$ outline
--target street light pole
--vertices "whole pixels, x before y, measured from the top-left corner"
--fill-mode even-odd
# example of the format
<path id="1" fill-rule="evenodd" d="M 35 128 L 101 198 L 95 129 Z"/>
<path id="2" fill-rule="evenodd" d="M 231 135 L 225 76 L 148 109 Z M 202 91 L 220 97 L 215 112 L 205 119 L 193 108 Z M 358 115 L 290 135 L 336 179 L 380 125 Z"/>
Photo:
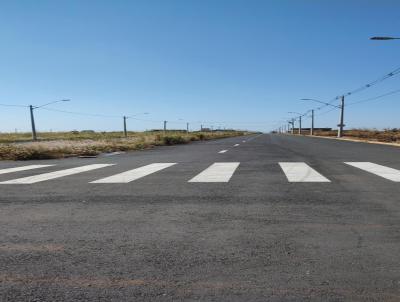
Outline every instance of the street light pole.
<path id="1" fill-rule="evenodd" d="M 37 135 L 36 130 L 34 116 L 34 112 L 33 114 L 34 107 L 31 105 L 29 106 L 30 110 L 31 123 L 32 131 L 32 138 L 35 142 L 37 139 Z"/>
<path id="2" fill-rule="evenodd" d="M 339 137 L 339 138 L 343 136 L 343 127 L 345 126 L 344 123 L 344 96 L 341 97 L 340 114 L 340 118 L 338 126 L 338 130 L 337 137 Z"/>
<path id="3" fill-rule="evenodd" d="M 314 135 L 314 111 L 312 108 L 311 112 L 311 116 L 312 118 L 311 125 L 310 134 L 311 136 Z"/>
<path id="4" fill-rule="evenodd" d="M 300 114 L 299 119 L 299 135 L 301 135 L 302 125 L 302 117 Z"/>
<path id="5" fill-rule="evenodd" d="M 124 135 L 126 139 L 127 137 L 127 128 L 126 121 L 127 117 L 125 116 L 123 116 L 123 121 L 124 131 Z"/>
<path id="6" fill-rule="evenodd" d="M 34 114 L 34 110 L 37 109 L 56 103 L 61 102 L 68 102 L 71 100 L 67 99 L 63 99 L 61 100 L 53 101 L 40 106 L 37 106 L 29 105 L 31 122 L 32 132 L 32 137 L 33 141 L 37 141 L 37 135 L 35 123 Z"/>
<path id="7" fill-rule="evenodd" d="M 147 112 L 143 112 L 145 113 L 139 113 L 134 115 L 128 116 L 123 116 L 123 125 L 124 133 L 124 137 L 127 138 L 127 119 L 137 117 L 135 116 L 142 115 L 146 115 L 150 113 Z"/>
<path id="8" fill-rule="evenodd" d="M 292 130 L 291 132 L 294 136 L 295 119 L 293 117 L 292 122 Z"/>

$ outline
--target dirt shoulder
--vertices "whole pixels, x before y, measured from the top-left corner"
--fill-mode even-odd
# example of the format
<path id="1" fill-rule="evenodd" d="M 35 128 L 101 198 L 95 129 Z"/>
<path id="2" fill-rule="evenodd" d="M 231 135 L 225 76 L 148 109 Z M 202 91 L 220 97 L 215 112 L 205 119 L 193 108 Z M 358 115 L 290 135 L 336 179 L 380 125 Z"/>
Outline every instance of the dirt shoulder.
<path id="1" fill-rule="evenodd" d="M 10 143 L 10 137 L 6 138 L 6 142 L 0 144 L 0 160 L 21 160 L 44 159 L 50 159 L 81 156 L 95 156 L 101 153 L 106 153 L 122 151 L 126 151 L 141 150 L 163 145 L 169 145 L 184 144 L 196 141 L 208 140 L 225 138 L 245 135 L 251 133 L 239 131 L 190 132 L 192 133 L 170 131 L 165 133 L 161 132 L 141 132 L 129 133 L 127 138 L 120 138 L 121 134 L 109 133 L 90 133 L 82 134 L 78 133 L 72 134 L 69 132 L 62 133 L 42 134 L 40 140 L 35 142 L 29 141 L 22 133 L 20 138 L 16 137 Z M 2 139 L 0 134 L 0 143 Z"/>

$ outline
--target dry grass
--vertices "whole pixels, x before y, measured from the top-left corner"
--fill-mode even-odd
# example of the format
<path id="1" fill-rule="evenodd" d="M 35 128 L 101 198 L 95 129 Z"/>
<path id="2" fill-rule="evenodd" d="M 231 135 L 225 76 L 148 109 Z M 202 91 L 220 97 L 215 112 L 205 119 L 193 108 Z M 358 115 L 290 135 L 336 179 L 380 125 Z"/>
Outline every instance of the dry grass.
<path id="1" fill-rule="evenodd" d="M 400 129 L 395 128 L 393 129 L 378 130 L 372 129 L 353 129 L 344 131 L 344 137 L 347 138 L 357 139 L 367 141 L 373 141 L 391 143 L 400 143 Z M 337 135 L 337 131 L 317 131 L 314 135 L 323 136 L 330 136 L 334 137 Z"/>
<path id="2" fill-rule="evenodd" d="M 188 143 L 192 141 L 207 140 L 238 136 L 243 135 L 248 133 L 237 131 L 194 132 L 190 133 L 176 131 L 158 132 L 129 132 L 127 138 L 121 138 L 121 132 L 93 132 L 87 131 L 79 132 L 76 131 L 72 132 L 40 133 L 39 141 L 33 143 L 29 133 L 10 134 L 10 133 L 0 134 L 0 160 L 20 160 L 43 159 L 50 159 L 77 156 L 94 156 L 99 154 L 120 151 L 124 151 L 139 150 L 161 145 L 171 145 Z"/>

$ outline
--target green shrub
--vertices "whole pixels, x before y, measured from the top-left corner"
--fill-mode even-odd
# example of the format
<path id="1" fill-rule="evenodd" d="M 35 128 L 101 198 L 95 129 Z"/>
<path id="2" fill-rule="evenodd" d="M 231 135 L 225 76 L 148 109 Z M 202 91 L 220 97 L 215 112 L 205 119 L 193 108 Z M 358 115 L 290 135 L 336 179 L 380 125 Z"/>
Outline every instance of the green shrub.
<path id="1" fill-rule="evenodd" d="M 187 142 L 184 137 L 177 135 L 179 136 L 164 136 L 163 139 L 164 144 L 167 145 L 183 144 L 187 143 Z"/>

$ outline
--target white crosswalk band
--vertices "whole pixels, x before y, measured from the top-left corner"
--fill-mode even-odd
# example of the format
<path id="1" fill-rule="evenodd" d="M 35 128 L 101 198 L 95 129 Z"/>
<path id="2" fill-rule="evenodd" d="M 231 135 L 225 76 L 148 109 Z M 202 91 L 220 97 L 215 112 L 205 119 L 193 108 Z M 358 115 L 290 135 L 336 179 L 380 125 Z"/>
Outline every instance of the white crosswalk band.
<path id="1" fill-rule="evenodd" d="M 379 176 L 392 181 L 395 182 L 400 182 L 400 170 L 398 170 L 388 167 L 373 163 L 369 162 L 344 162 L 347 164 L 360 169 Z"/>
<path id="2" fill-rule="evenodd" d="M 0 174 L 4 174 L 16 172 L 31 170 L 41 168 L 53 166 L 55 165 L 29 165 L 27 166 L 16 167 L 3 169 L 0 170 Z"/>
<path id="3" fill-rule="evenodd" d="M 108 177 L 91 182 L 92 183 L 128 183 L 143 177 L 175 165 L 177 163 L 154 163 L 148 165 L 131 170 L 118 174 Z"/>
<path id="4" fill-rule="evenodd" d="M 229 182 L 233 174 L 238 167 L 240 163 L 238 162 L 218 162 L 220 163 L 215 163 L 190 180 L 188 181 L 191 182 Z"/>
<path id="5" fill-rule="evenodd" d="M 330 180 L 326 178 L 322 175 L 316 171 L 304 162 L 281 162 L 279 163 L 289 182 L 330 182 Z"/>
<path id="6" fill-rule="evenodd" d="M 49 180 L 63 177 L 76 174 L 93 170 L 110 166 L 114 164 L 90 164 L 92 165 L 87 165 L 79 167 L 73 168 L 57 171 L 26 177 L 2 182 L 0 184 L 31 184 Z"/>

